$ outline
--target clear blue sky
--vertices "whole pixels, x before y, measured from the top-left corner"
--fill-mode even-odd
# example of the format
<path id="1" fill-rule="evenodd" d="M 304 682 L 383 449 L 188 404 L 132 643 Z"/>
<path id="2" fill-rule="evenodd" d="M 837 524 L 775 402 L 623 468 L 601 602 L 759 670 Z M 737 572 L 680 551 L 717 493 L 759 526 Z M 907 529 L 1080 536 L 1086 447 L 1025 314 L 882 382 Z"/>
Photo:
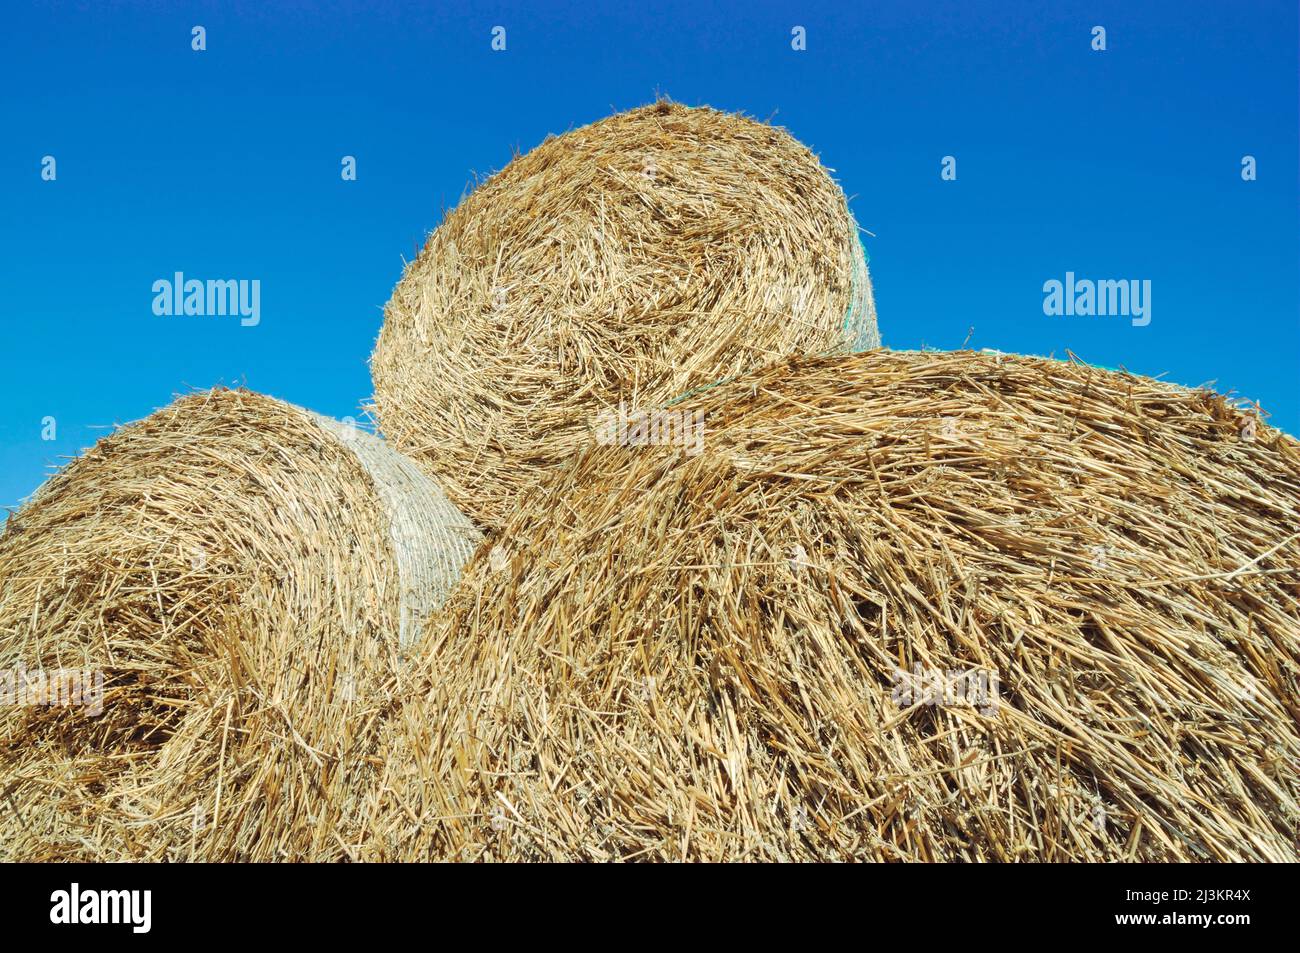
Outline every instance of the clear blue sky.
<path id="1" fill-rule="evenodd" d="M 899 347 L 971 345 L 1059 356 L 1068 348 L 1090 361 L 1195 385 L 1210 381 L 1261 402 L 1283 429 L 1300 433 L 1300 227 L 1296 2 L 1005 2 L 649 3 L 487 3 L 4 5 L 0 15 L 0 306 L 5 354 L 0 412 L 0 505 L 13 505 L 36 488 L 51 465 L 89 445 L 111 424 L 140 418 L 188 388 L 236 382 L 342 417 L 371 393 L 366 361 L 399 270 L 477 172 L 492 172 L 545 137 L 666 94 L 679 101 L 776 118 L 834 168 L 865 228 L 884 341 Z M 151 284 L 179 270 L 191 277 L 261 280 L 261 324 L 244 329 L 235 318 L 156 317 Z M 1072 270 L 1080 277 L 1150 279 L 1152 323 L 1135 328 L 1127 318 L 1044 316 L 1042 283 Z M 341 156 L 357 156 L 358 181 L 340 179 Z M 1257 157 L 1258 181 L 1241 180 L 1241 157 Z M 940 180 L 942 156 L 957 157 L 957 181 Z M 207 28 L 207 51 L 191 51 L 191 26 Z M 506 26 L 507 51 L 490 50 L 492 26 Z M 791 50 L 792 26 L 807 27 L 807 51 Z M 1090 49 L 1092 26 L 1107 28 L 1107 51 Z M 57 180 L 41 181 L 41 158 L 56 157 Z M 57 440 L 40 439 L 45 416 L 57 420 Z"/>

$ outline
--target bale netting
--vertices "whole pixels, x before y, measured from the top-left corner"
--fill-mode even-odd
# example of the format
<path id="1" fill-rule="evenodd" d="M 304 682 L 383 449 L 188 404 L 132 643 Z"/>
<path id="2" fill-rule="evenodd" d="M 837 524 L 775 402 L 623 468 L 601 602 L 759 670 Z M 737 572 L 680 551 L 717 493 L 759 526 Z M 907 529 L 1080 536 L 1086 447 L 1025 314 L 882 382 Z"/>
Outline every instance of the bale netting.
<path id="1" fill-rule="evenodd" d="M 11 860 L 271 860 L 348 858 L 360 836 L 348 821 L 375 753 L 376 727 L 400 686 L 405 645 L 449 590 L 478 540 L 477 532 L 430 479 L 370 434 L 264 396 L 224 389 L 190 395 L 102 440 L 50 480 L 6 524 L 0 540 L 0 671 L 7 702 L 0 711 L 0 855 Z"/>
<path id="2" fill-rule="evenodd" d="M 1300 446 L 1220 396 L 1084 365 L 1037 358 L 875 351 L 860 356 L 790 361 L 703 394 L 704 450 L 694 455 L 666 446 L 594 446 L 548 484 L 467 569 L 466 580 L 426 636 L 427 685 L 391 722 L 367 853 L 387 858 L 536 859 L 1011 861 L 1296 861 L 1300 818 L 1296 681 L 1300 657 Z"/>
<path id="3" fill-rule="evenodd" d="M 648 406 L 787 355 L 875 347 L 879 342 L 865 255 L 844 195 L 814 154 L 782 129 L 736 115 L 660 101 L 548 139 L 482 183 L 448 215 L 405 271 L 389 302 L 372 361 L 374 412 L 384 435 L 443 482 L 452 500 L 483 526 L 497 528 L 545 471 L 561 466 L 588 439 L 596 415 L 623 406 Z"/>

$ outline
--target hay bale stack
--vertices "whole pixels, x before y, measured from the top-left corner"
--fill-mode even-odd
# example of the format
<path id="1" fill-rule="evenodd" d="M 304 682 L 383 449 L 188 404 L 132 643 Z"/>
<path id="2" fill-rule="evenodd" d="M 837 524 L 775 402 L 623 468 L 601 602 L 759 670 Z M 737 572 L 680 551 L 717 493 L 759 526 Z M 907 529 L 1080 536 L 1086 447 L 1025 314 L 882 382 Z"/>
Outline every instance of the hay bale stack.
<path id="1" fill-rule="evenodd" d="M 1139 377 L 1037 358 L 877 351 L 848 358 L 795 361 L 702 394 L 706 449 L 695 457 L 667 447 L 592 447 L 508 524 L 495 553 L 478 555 L 439 624 L 430 627 L 428 687 L 393 723 L 371 853 L 376 857 L 486 859 L 854 859 L 928 861 L 1131 860 L 1296 860 L 1300 799 L 1297 673 L 1300 669 L 1300 447 L 1265 424 L 1246 440 L 1240 412 L 1220 397 Z"/>
<path id="2" fill-rule="evenodd" d="M 26 704 L 0 708 L 0 858 L 32 860 L 196 859 L 229 860 L 319 859 L 345 856 L 348 803 L 373 754 L 376 721 L 395 689 L 403 646 L 435 603 L 443 599 L 477 541 L 477 532 L 430 480 L 371 435 L 245 390 L 193 394 L 105 439 L 50 480 L 6 525 L 0 540 L 0 672 L 27 672 Z M 66 685 L 82 672 L 80 705 L 40 706 L 42 686 Z M 101 706 L 93 704 L 95 672 L 102 678 Z"/>
<path id="3" fill-rule="evenodd" d="M 373 357 L 374 412 L 386 437 L 443 481 L 452 500 L 482 525 L 496 528 L 546 471 L 561 465 L 588 440 L 597 413 L 620 405 L 649 406 L 782 356 L 879 345 L 866 260 L 844 195 L 810 151 L 779 128 L 721 112 L 663 102 L 619 114 L 548 140 L 481 184 L 438 227 L 393 292 Z"/>

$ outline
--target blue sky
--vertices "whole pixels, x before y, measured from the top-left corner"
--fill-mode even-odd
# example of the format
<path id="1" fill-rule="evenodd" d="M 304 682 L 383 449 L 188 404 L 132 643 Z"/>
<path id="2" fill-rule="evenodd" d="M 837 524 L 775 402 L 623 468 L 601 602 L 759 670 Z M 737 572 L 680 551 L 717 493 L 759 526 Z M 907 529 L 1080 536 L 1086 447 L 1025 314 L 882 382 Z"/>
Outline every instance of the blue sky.
<path id="1" fill-rule="evenodd" d="M 842 183 L 867 237 L 883 337 L 894 347 L 970 345 L 1082 358 L 1195 386 L 1208 381 L 1262 403 L 1276 425 L 1300 434 L 1300 226 L 1296 2 L 1040 2 L 688 3 L 588 5 L 583 3 L 4 5 L 0 35 L 0 310 L 6 353 L 0 414 L 0 507 L 18 504 L 54 466 L 119 423 L 143 416 L 189 388 L 240 383 L 336 416 L 352 414 L 371 391 L 366 362 L 399 270 L 470 182 L 554 133 L 664 95 L 774 119 L 814 149 Z M 154 315 L 152 283 L 180 271 L 191 277 L 260 280 L 262 321 Z M 1043 282 L 1076 276 L 1152 281 L 1151 324 L 1135 328 L 1127 317 L 1044 316 Z M 1258 180 L 1242 181 L 1241 156 L 1256 157 Z M 342 156 L 357 157 L 357 181 L 340 178 Z M 957 180 L 940 179 L 942 156 L 957 158 Z M 507 51 L 490 50 L 493 26 L 506 27 Z M 206 27 L 207 51 L 191 50 L 193 25 Z M 807 51 L 791 50 L 793 26 L 807 28 Z M 1093 26 L 1107 28 L 1107 50 L 1090 49 Z M 43 156 L 56 157 L 57 180 L 41 180 Z M 56 440 L 42 440 L 44 418 L 56 420 Z"/>

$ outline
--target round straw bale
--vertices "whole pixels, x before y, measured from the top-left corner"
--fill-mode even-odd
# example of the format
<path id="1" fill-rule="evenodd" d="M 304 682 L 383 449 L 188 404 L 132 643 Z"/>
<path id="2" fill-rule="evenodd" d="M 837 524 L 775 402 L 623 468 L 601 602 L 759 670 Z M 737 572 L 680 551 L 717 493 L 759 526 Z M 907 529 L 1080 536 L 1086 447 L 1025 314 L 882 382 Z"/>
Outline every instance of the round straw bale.
<path id="1" fill-rule="evenodd" d="M 881 351 L 784 363 L 701 395 L 705 449 L 695 456 L 666 446 L 597 446 L 582 453 L 511 520 L 492 552 L 476 556 L 461 587 L 426 635 L 427 687 L 390 722 L 383 791 L 369 850 L 375 857 L 480 859 L 855 859 L 925 861 L 1296 861 L 1300 790 L 1296 684 L 1300 663 L 1300 445 L 1217 396 L 1122 373 L 1038 358 Z"/>
<path id="2" fill-rule="evenodd" d="M 588 439 L 597 413 L 621 404 L 654 404 L 785 355 L 879 345 L 866 259 L 844 195 L 812 153 L 783 130 L 741 116 L 660 101 L 549 139 L 484 182 L 448 215 L 405 271 L 389 302 L 372 361 L 374 412 L 384 435 L 443 482 L 452 500 L 480 524 L 495 528 L 543 474 L 562 464 Z"/>
<path id="3" fill-rule="evenodd" d="M 479 534 L 428 477 L 368 433 L 245 390 L 192 394 L 104 439 L 45 484 L 6 524 L 0 540 L 0 669 L 9 695 L 0 711 L 0 857 L 30 860 L 200 859 L 233 860 L 321 859 L 347 856 L 351 844 L 339 834 L 351 795 L 373 756 L 376 720 L 393 698 L 405 643 L 448 592 Z"/>

